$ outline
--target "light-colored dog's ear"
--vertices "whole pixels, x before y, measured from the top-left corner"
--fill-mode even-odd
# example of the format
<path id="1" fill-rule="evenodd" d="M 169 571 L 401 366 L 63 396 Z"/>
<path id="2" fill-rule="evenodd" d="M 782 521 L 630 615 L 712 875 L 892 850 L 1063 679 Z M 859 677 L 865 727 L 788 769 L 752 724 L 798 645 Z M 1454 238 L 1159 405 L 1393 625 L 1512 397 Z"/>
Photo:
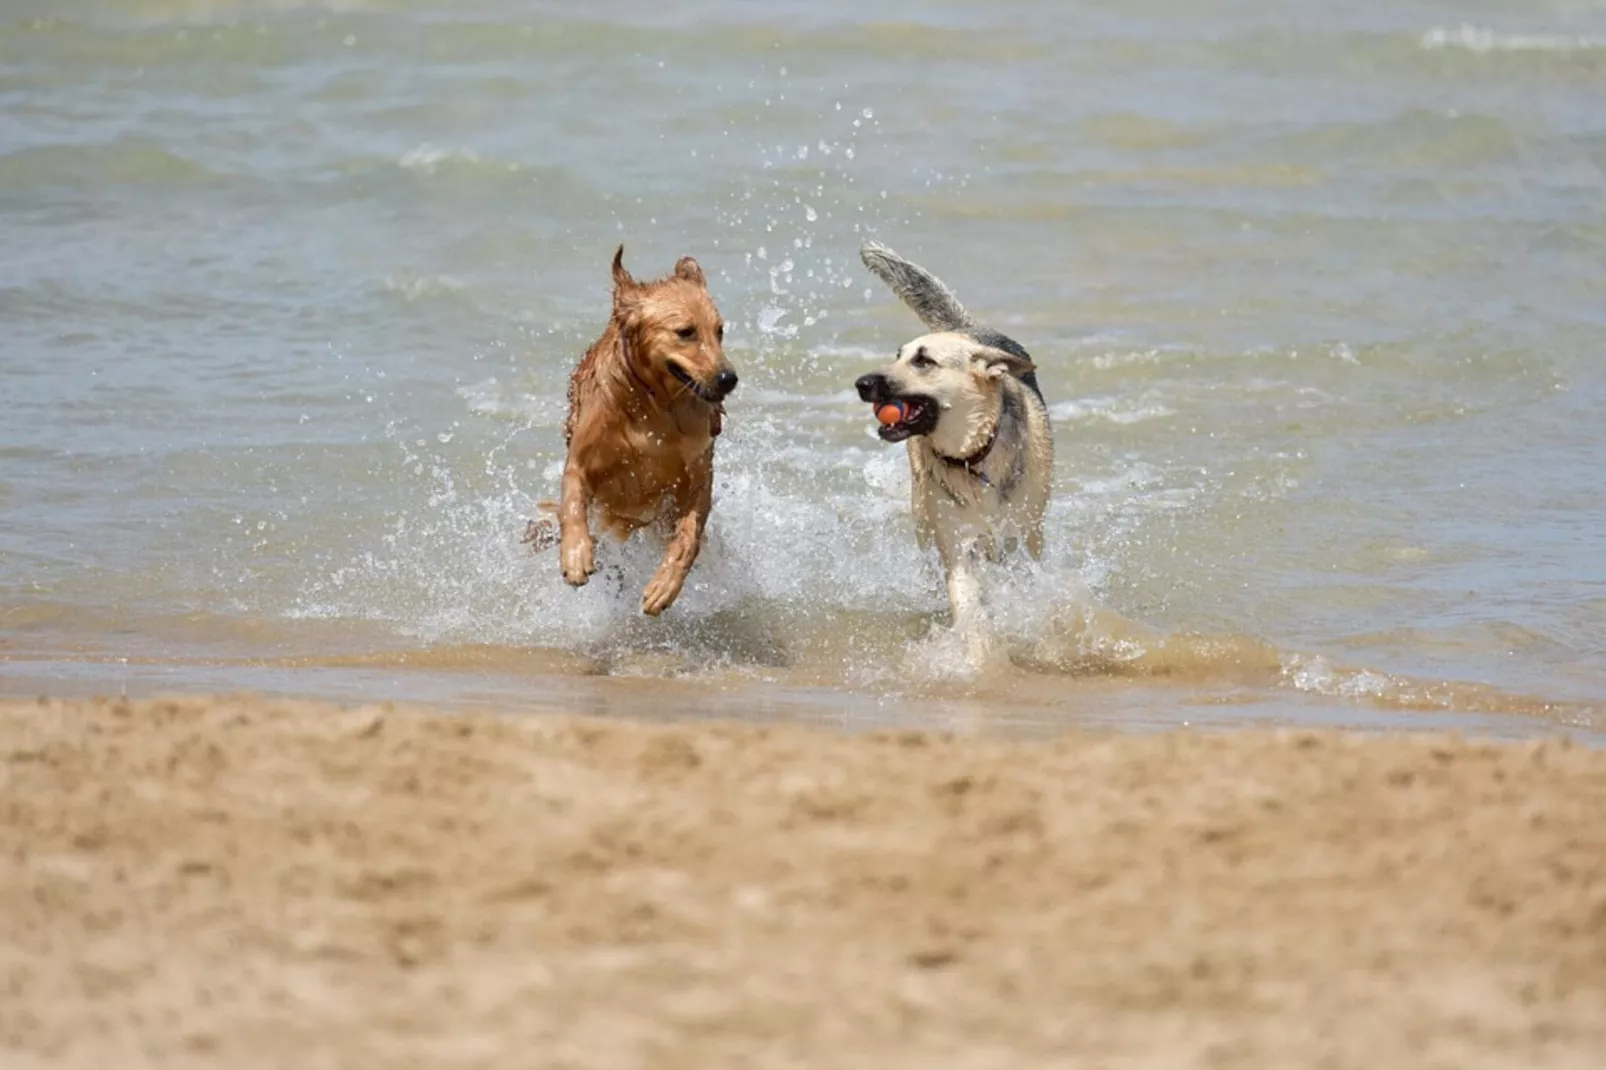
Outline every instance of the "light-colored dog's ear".
<path id="1" fill-rule="evenodd" d="M 995 347 L 981 346 L 971 352 L 972 366 L 990 378 L 998 378 L 1007 374 L 1019 377 L 1035 371 L 1035 364 L 1028 358 L 1024 358 Z"/>
<path id="2" fill-rule="evenodd" d="M 701 285 L 706 285 L 704 273 L 695 259 L 690 256 L 685 256 L 678 261 L 675 267 L 675 275 L 680 278 Z"/>

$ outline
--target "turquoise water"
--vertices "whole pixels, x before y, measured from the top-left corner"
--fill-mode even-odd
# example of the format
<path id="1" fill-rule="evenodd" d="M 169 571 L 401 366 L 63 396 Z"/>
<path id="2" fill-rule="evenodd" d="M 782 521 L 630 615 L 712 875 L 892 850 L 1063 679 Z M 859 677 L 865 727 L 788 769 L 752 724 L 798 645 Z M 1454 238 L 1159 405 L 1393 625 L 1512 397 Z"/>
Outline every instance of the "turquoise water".
<path id="1" fill-rule="evenodd" d="M 1599 731 L 1606 707 L 1606 420 L 1606 182 L 1606 13 L 1596 5 L 1230 3 L 644 4 L 349 2 L 11 2 L 0 17 L 0 679 L 6 691 L 231 688 L 647 711 L 660 699 L 682 712 L 1010 725 L 1314 722 L 1498 732 Z M 607 315 L 608 262 L 618 242 L 640 277 L 696 255 L 729 324 L 727 351 L 743 376 L 720 447 L 712 540 L 678 606 L 656 623 L 634 611 L 652 554 L 626 550 L 626 588 L 571 590 L 517 539 L 535 501 L 556 494 L 566 376 Z M 920 328 L 857 262 L 858 241 L 872 234 L 934 270 L 978 313 L 1032 350 L 1055 418 L 1058 462 L 1044 574 L 1012 595 L 1008 664 L 960 672 L 945 642 L 940 576 L 912 543 L 903 452 L 878 442 L 850 384 Z"/>

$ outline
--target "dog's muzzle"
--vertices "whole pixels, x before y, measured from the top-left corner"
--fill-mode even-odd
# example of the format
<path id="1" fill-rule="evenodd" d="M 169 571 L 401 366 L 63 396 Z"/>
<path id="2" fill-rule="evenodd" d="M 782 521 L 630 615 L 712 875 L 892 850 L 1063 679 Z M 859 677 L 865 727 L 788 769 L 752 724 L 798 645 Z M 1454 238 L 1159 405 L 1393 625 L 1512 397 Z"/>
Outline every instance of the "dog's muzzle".
<path id="1" fill-rule="evenodd" d="M 896 423 L 880 425 L 878 435 L 885 441 L 893 443 L 900 442 L 916 435 L 926 435 L 934 431 L 938 422 L 939 410 L 935 399 L 922 394 L 904 394 L 896 391 L 887 377 L 880 373 L 871 373 L 860 377 L 854 384 L 862 400 L 878 407 L 892 401 L 902 402 L 906 415 Z"/>
<path id="2" fill-rule="evenodd" d="M 877 373 L 870 373 L 857 378 L 855 385 L 861 400 L 870 403 L 877 403 L 887 398 L 889 390 L 889 383 L 884 375 Z"/>
<path id="3" fill-rule="evenodd" d="M 739 381 L 738 374 L 729 368 L 719 371 L 711 383 L 700 382 L 678 364 L 670 362 L 669 367 L 670 372 L 704 401 L 713 404 L 721 402 L 733 392 Z"/>

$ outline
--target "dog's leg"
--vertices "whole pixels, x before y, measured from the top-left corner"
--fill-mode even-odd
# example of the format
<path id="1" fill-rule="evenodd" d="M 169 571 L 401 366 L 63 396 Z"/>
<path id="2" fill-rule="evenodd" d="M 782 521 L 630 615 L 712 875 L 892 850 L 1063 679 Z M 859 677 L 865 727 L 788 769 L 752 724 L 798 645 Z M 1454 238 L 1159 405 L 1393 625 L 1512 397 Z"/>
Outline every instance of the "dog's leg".
<path id="1" fill-rule="evenodd" d="M 595 570 L 595 544 L 589 528 L 590 489 L 583 471 L 571 462 L 566 468 L 563 479 L 559 519 L 560 529 L 560 561 L 564 579 L 572 586 L 583 586 Z"/>
<path id="2" fill-rule="evenodd" d="M 691 474 L 683 492 L 677 494 L 677 503 L 683 511 L 676 521 L 663 560 L 643 592 L 642 609 L 646 615 L 657 616 L 671 606 L 678 596 L 700 550 L 704 529 L 711 507 L 712 473 L 705 465 L 705 470 Z"/>
<path id="3" fill-rule="evenodd" d="M 953 621 L 955 628 L 969 628 L 977 621 L 982 607 L 982 593 L 980 580 L 976 571 L 976 564 L 969 551 L 959 554 L 947 575 L 947 587 Z"/>
<path id="4" fill-rule="evenodd" d="M 947 584 L 954 632 L 964 643 L 967 661 L 973 671 L 979 671 L 993 659 L 995 643 L 987 610 L 981 573 L 986 552 L 983 546 L 972 543 L 959 548 L 947 573 Z"/>

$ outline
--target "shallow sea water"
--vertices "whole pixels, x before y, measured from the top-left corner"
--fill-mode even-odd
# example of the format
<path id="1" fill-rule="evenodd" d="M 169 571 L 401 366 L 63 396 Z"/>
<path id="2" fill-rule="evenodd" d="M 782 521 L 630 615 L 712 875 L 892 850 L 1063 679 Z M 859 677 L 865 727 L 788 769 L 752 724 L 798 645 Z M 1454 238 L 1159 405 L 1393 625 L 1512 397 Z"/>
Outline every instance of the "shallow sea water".
<path id="1" fill-rule="evenodd" d="M 1606 419 L 1606 109 L 1606 9 L 1595 3 L 1492 4 L 966 3 L 597 4 L 12 0 L 0 10 L 0 681 L 6 693 L 254 688 L 348 700 L 379 697 L 502 707 L 554 703 L 591 712 L 768 718 L 1039 733 L 1071 726 L 1328 724 L 1599 737 L 1606 723 Z M 637 546 L 612 553 L 623 579 L 572 591 L 518 537 L 537 500 L 556 495 L 566 376 L 606 317 L 609 261 L 618 242 L 638 277 L 696 255 L 729 324 L 727 351 L 743 376 L 719 448 L 711 540 L 681 601 L 658 622 L 635 609 L 654 554 Z M 850 384 L 920 329 L 856 258 L 862 238 L 876 236 L 941 275 L 973 311 L 1032 351 L 1055 419 L 1057 462 L 1047 561 L 1004 593 L 1003 658 L 974 672 L 955 662 L 937 570 L 911 538 L 903 450 L 880 443 Z"/>

